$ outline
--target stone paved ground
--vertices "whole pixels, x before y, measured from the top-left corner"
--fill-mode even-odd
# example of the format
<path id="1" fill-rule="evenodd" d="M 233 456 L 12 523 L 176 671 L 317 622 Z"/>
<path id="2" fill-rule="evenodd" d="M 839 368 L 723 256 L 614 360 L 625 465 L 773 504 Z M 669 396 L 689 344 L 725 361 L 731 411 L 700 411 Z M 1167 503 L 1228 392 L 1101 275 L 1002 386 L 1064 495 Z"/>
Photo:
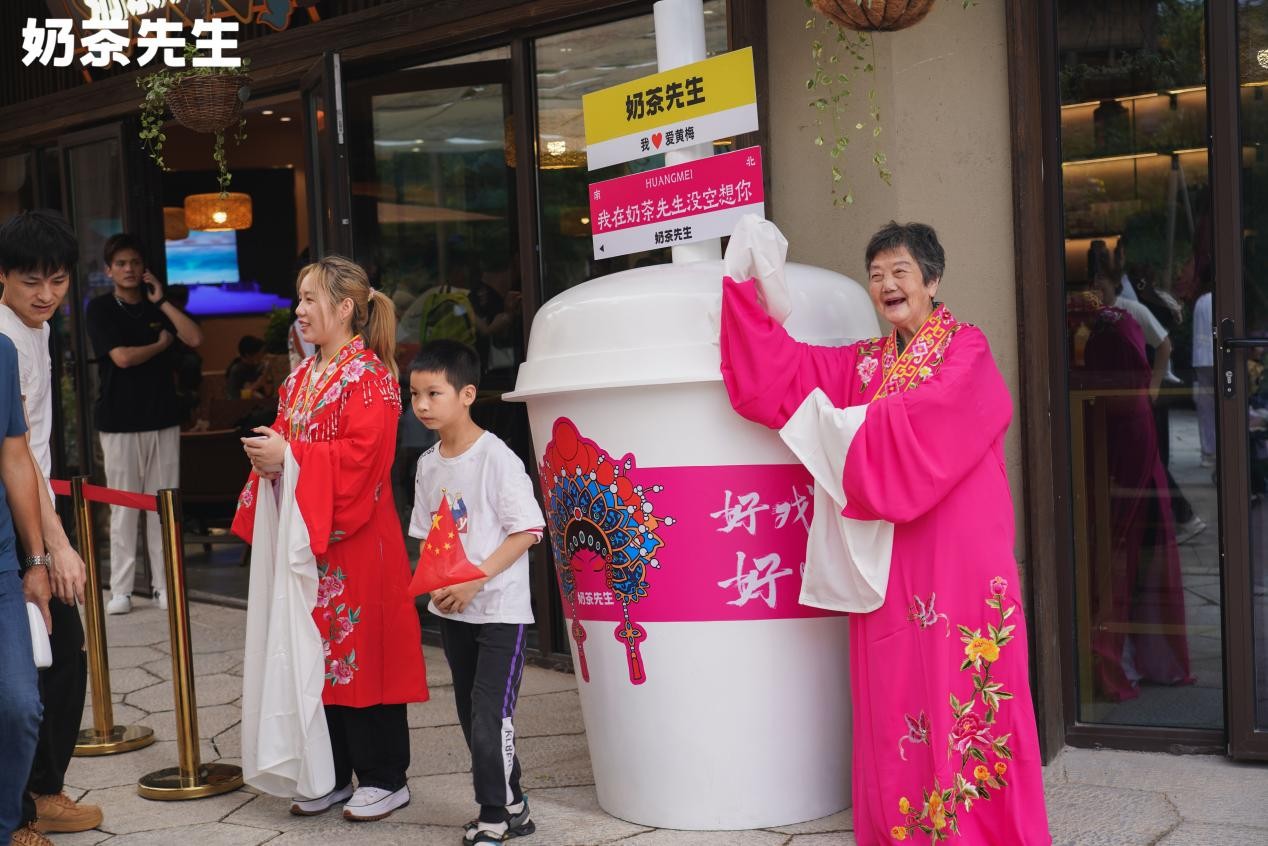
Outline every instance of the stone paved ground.
<path id="1" fill-rule="evenodd" d="M 104 807 L 105 819 L 100 831 L 52 836 L 58 846 L 107 843 L 111 846 L 253 846 L 257 844 L 393 844 L 457 846 L 459 826 L 472 815 L 466 751 L 455 719 L 448 671 L 438 650 L 426 650 L 433 700 L 410 708 L 412 804 L 383 823 L 351 824 L 333 814 L 312 818 L 291 817 L 285 801 L 244 791 L 196 801 L 168 803 L 142 800 L 134 790 L 138 776 L 177 763 L 166 616 L 142 600 L 131 616 L 107 618 L 116 722 L 151 725 L 159 740 L 147 749 L 113 757 L 75 759 L 68 776 L 69 792 Z M 1067 749 L 1046 772 L 1048 804 L 1055 843 L 1064 846 L 1211 846 L 1229 844 L 1268 844 L 1268 767 L 1237 765 L 1220 758 Z M 651 829 L 608 817 L 597 804 L 573 676 L 531 667 L 526 673 L 516 722 L 539 834 L 521 842 L 554 846 L 624 843 L 634 846 L 843 846 L 855 843 L 848 811 L 815 822 L 763 831 L 693 833 Z M 239 762 L 239 700 L 244 611 L 195 603 L 191 610 L 203 761 Z"/>

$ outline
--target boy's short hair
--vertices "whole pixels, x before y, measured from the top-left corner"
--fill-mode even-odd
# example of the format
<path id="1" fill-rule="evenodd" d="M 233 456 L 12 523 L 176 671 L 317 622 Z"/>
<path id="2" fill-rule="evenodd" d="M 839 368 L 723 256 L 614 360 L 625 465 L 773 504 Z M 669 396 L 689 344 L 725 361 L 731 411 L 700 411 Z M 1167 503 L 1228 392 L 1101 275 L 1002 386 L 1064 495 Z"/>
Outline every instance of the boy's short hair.
<path id="1" fill-rule="evenodd" d="M 238 352 L 240 356 L 244 356 L 253 355 L 263 350 L 265 345 L 261 338 L 251 335 L 246 335 L 241 338 L 238 345 Z"/>
<path id="2" fill-rule="evenodd" d="M 447 381 L 459 392 L 469 384 L 479 389 L 481 371 L 481 364 L 479 356 L 475 349 L 468 345 L 458 341 L 449 339 L 439 339 L 426 343 L 409 365 L 409 373 L 422 372 L 444 372 Z"/>
<path id="3" fill-rule="evenodd" d="M 104 245 L 103 252 L 104 261 L 107 265 L 111 265 L 116 254 L 125 250 L 135 250 L 145 261 L 145 247 L 143 242 L 135 236 L 129 233 L 117 233 L 109 238 Z"/>
<path id="4" fill-rule="evenodd" d="M 78 247 L 75 234 L 63 216 L 52 210 L 41 209 L 20 212 L 0 227 L 0 272 L 34 272 L 49 275 L 62 271 L 73 272 L 78 260 Z"/>

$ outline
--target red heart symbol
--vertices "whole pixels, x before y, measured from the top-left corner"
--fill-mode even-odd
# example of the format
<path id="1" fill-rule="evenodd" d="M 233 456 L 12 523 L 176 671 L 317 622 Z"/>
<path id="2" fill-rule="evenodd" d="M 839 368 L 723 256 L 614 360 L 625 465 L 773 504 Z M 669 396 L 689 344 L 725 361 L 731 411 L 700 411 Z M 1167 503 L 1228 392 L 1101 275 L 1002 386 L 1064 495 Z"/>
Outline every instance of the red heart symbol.
<path id="1" fill-rule="evenodd" d="M 659 132 L 652 134 L 651 138 L 653 145 L 658 149 L 663 139 L 663 134 Z"/>

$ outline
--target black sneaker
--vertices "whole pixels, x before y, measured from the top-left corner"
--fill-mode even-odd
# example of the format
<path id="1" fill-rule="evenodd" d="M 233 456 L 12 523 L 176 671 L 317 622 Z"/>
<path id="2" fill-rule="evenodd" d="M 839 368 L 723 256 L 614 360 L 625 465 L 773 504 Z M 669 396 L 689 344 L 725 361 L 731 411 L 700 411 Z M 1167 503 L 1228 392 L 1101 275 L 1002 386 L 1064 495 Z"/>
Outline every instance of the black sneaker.
<path id="1" fill-rule="evenodd" d="M 464 827 L 463 843 L 469 846 L 479 843 L 496 843 L 514 838 L 534 834 L 536 827 L 530 816 L 529 804 L 526 795 L 523 800 L 524 808 L 517 814 L 509 815 L 507 820 L 508 830 L 499 838 L 491 832 L 478 832 L 479 823 L 478 819 L 468 822 Z M 478 833 L 482 839 L 477 839 Z"/>

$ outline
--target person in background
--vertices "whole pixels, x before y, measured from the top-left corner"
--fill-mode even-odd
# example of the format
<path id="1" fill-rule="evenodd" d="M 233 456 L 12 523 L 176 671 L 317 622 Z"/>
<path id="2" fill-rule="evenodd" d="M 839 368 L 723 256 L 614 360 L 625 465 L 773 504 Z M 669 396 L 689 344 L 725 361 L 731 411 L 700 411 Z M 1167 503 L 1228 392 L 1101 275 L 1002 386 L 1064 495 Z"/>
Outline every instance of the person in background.
<path id="1" fill-rule="evenodd" d="M 1182 384 L 1170 371 L 1170 362 L 1173 346 L 1168 332 L 1152 311 L 1139 301 L 1124 299 L 1121 295 L 1130 285 L 1124 286 L 1120 278 L 1102 270 L 1093 279 L 1093 287 L 1105 308 L 1116 308 L 1126 312 L 1140 328 L 1145 344 L 1147 357 L 1151 357 L 1151 374 L 1148 390 L 1152 406 L 1158 451 L 1168 482 L 1177 543 L 1183 543 L 1203 532 L 1208 525 L 1195 511 L 1170 471 L 1169 464 L 1170 430 L 1169 423 L 1169 407 L 1166 398 L 1160 396 L 1160 390 L 1164 384 Z"/>
<path id="2" fill-rule="evenodd" d="M 256 336 L 247 335 L 241 338 L 238 345 L 238 355 L 228 366 L 225 373 L 225 392 L 228 399 L 242 399 L 263 398 L 272 394 L 273 388 L 262 368 L 265 342 Z"/>
<path id="3" fill-rule="evenodd" d="M 70 275 L 79 258 L 74 232 L 59 214 L 49 211 L 22 212 L 0 228 L 0 332 L 13 341 L 18 354 L 20 387 L 31 455 L 39 475 L 40 513 L 54 595 L 50 601 L 52 664 L 38 673 L 43 712 L 35 756 L 24 796 L 21 823 L 34 831 L 26 835 L 28 843 L 49 844 L 43 832 L 81 832 L 97 827 L 104 819 L 99 806 L 76 802 L 65 793 L 65 776 L 77 741 L 84 708 L 87 674 L 83 627 L 76 606 L 82 600 L 86 576 L 84 563 L 71 545 L 55 509 L 52 490 L 48 483 L 52 470 L 53 387 L 55 382 L 49 347 L 49 321 L 60 307 L 70 286 Z"/>
<path id="4" fill-rule="evenodd" d="M 24 799 L 39 738 L 42 710 L 26 603 L 33 603 L 40 610 L 45 628 L 51 632 L 49 561 L 43 540 L 38 470 L 31 458 L 21 396 L 18 356 L 14 344 L 7 336 L 0 336 L 0 535 L 0 680 L 0 739 L 3 743 L 3 761 L 0 765 L 0 843 L 12 843 L 18 846 L 44 846 L 48 841 L 28 825 L 22 825 Z M 27 553 L 19 558 L 18 541 Z"/>
<path id="5" fill-rule="evenodd" d="M 1212 307 L 1211 270 L 1209 264 L 1199 278 L 1200 294 L 1194 304 L 1192 318 L 1192 365 L 1195 373 L 1194 396 L 1199 427 L 1199 436 L 1202 467 L 1211 467 L 1215 465 L 1216 442 L 1214 356 L 1214 328 Z"/>
<path id="6" fill-rule="evenodd" d="M 98 359 L 100 388 L 93 412 L 103 448 L 107 486 L 117 489 L 151 494 L 179 486 L 179 429 L 182 413 L 176 394 L 177 355 L 172 348 L 177 339 L 190 349 L 200 346 L 203 334 L 195 322 L 166 298 L 163 285 L 146 266 L 144 244 L 134 236 L 122 232 L 108 239 L 103 250 L 107 275 L 113 283 L 113 289 L 88 303 L 85 318 L 87 331 Z M 131 612 L 136 564 L 136 537 L 138 510 L 111 505 L 110 541 L 111 597 L 106 609 L 108 614 L 125 614 Z M 162 539 L 157 513 L 146 514 L 146 533 L 153 593 L 159 606 L 165 609 Z"/>

